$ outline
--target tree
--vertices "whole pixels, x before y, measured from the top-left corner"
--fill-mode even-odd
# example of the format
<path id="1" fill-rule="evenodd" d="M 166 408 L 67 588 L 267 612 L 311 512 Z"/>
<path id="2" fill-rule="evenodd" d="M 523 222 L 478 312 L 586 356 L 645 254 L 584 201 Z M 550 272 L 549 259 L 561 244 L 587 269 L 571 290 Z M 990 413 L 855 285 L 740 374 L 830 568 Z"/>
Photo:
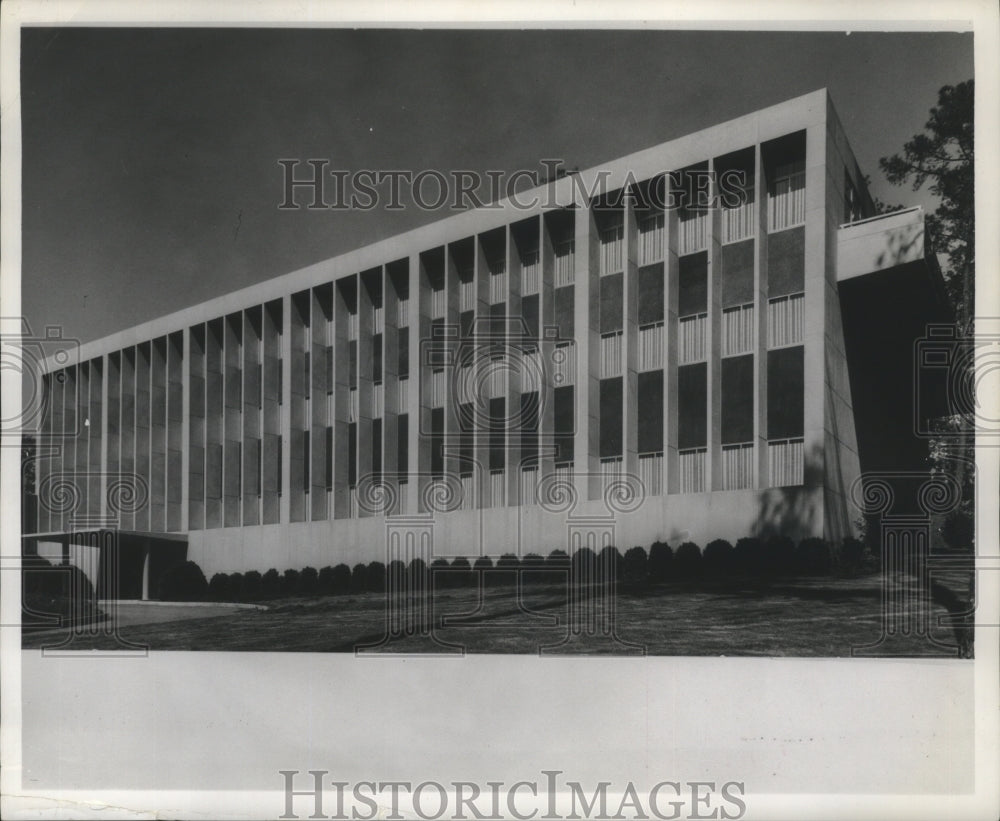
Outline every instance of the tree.
<path id="1" fill-rule="evenodd" d="M 911 183 L 914 192 L 929 183 L 929 191 L 940 199 L 940 206 L 926 219 L 933 250 L 946 256 L 947 264 L 943 272 L 960 329 L 971 332 L 974 304 L 975 221 L 974 214 L 974 80 L 969 80 L 954 86 L 947 85 L 938 90 L 938 106 L 932 107 L 923 133 L 917 134 L 904 144 L 902 153 L 880 159 L 880 167 L 890 182 L 897 185 Z"/>
<path id="2" fill-rule="evenodd" d="M 939 90 L 937 106 L 931 108 L 924 132 L 913 136 L 903 147 L 903 153 L 880 159 L 880 167 L 890 182 L 897 185 L 909 183 L 915 191 L 929 183 L 929 191 L 940 199 L 940 205 L 926 220 L 933 251 L 946 255 L 947 262 L 942 271 L 954 309 L 959 333 L 970 345 L 973 330 L 975 274 L 974 131 L 974 80 L 969 80 L 954 86 L 946 85 Z M 931 473 L 948 473 L 957 480 L 961 489 L 961 504 L 935 529 L 952 548 L 971 550 L 974 530 L 974 410 L 958 408 L 960 412 L 935 420 L 933 424 L 941 436 L 930 439 L 928 459 Z M 965 377 L 971 378 L 972 356 L 958 358 L 959 366 L 970 370 Z"/>

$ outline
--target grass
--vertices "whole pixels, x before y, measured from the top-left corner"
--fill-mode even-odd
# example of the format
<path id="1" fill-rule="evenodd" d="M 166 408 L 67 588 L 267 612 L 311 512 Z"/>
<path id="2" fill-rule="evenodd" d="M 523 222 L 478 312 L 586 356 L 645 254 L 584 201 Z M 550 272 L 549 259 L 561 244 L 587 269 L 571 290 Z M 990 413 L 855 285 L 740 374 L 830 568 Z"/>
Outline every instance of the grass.
<path id="1" fill-rule="evenodd" d="M 692 656 L 850 656 L 854 647 L 876 643 L 882 634 L 882 578 L 877 574 L 852 578 L 791 578 L 766 581 L 749 579 L 699 584 L 672 582 L 639 589 L 593 587 L 570 598 L 566 585 L 528 585 L 518 595 L 515 587 L 493 587 L 436 590 L 431 608 L 422 597 L 394 599 L 388 611 L 384 594 L 365 593 L 331 597 L 313 596 L 263 602 L 269 609 L 122 627 L 120 633 L 126 640 L 162 650 L 354 652 L 359 645 L 370 645 L 373 652 L 412 653 L 540 653 L 623 654 L 642 652 L 651 655 Z M 965 609 L 967 594 L 958 583 L 946 589 L 951 597 L 937 593 L 929 615 L 930 636 L 940 644 L 972 650 L 964 629 L 939 623 L 940 618 Z M 955 651 L 933 647 L 924 636 L 911 632 L 880 648 L 881 654 L 910 656 L 955 655 Z M 114 637 L 98 634 L 74 641 L 74 648 L 115 649 Z M 23 634 L 23 646 L 30 649 L 58 642 L 59 634 L 49 631 L 43 635 Z M 894 583 L 915 590 L 915 579 L 900 577 Z M 412 630 L 386 630 L 391 620 Z"/>

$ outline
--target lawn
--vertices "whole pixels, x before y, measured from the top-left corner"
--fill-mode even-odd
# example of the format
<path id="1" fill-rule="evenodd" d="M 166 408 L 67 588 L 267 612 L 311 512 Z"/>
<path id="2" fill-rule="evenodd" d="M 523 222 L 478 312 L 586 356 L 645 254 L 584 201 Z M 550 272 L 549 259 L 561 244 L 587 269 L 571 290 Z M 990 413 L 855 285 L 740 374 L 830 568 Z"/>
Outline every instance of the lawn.
<path id="1" fill-rule="evenodd" d="M 527 585 L 519 592 L 513 586 L 435 590 L 434 596 L 395 597 L 390 608 L 382 594 L 300 597 L 260 603 L 268 607 L 165 621 L 123 624 L 118 631 L 125 640 L 161 650 L 356 652 L 423 653 L 515 653 L 634 654 L 685 656 L 852 656 L 852 649 L 877 643 L 883 631 L 883 578 L 876 574 L 850 578 L 794 578 L 766 581 L 748 579 L 709 584 L 664 583 L 637 590 L 596 586 L 570 596 L 566 585 Z M 954 656 L 962 632 L 941 619 L 962 610 L 967 596 L 957 583 L 944 596 L 937 591 L 927 616 L 912 610 L 889 619 L 896 635 L 875 650 L 876 655 Z M 66 633 L 49 631 L 24 633 L 23 648 L 37 648 L 58 643 Z M 98 634 L 76 637 L 73 649 L 115 649 L 114 636 Z M 914 579 L 900 576 L 895 589 L 917 590 Z M 925 624 L 938 647 L 918 628 Z M 902 633 L 903 616 L 909 616 L 908 632 Z"/>

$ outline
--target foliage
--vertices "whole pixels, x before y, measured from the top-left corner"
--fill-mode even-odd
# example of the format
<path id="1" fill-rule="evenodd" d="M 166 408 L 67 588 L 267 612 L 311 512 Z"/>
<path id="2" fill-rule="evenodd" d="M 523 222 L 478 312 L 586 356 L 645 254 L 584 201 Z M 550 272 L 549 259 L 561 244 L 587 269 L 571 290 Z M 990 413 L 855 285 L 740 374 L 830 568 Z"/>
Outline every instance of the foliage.
<path id="1" fill-rule="evenodd" d="M 198 601 L 204 599 L 208 592 L 208 584 L 200 567 L 194 561 L 186 561 L 167 569 L 160 578 L 157 591 L 158 598 L 167 601 Z"/>
<path id="2" fill-rule="evenodd" d="M 722 539 L 715 539 L 707 544 L 704 552 L 703 559 L 706 573 L 713 576 L 725 576 L 731 574 L 734 568 L 734 549 L 729 541 Z"/>
<path id="3" fill-rule="evenodd" d="M 626 551 L 622 563 L 623 570 L 622 577 L 623 582 L 629 586 L 642 586 L 648 581 L 648 559 L 645 549 L 640 546 L 635 546 Z"/>
<path id="4" fill-rule="evenodd" d="M 673 560 L 673 554 L 671 548 L 667 543 L 660 541 L 656 541 L 651 545 L 648 562 L 649 575 L 651 580 L 657 582 L 667 581 L 670 577 Z"/>
<path id="5" fill-rule="evenodd" d="M 927 219 L 928 231 L 935 251 L 947 255 L 948 263 L 944 272 L 949 292 L 956 307 L 960 323 L 964 325 L 971 321 L 974 296 L 975 217 L 974 210 L 974 80 L 968 80 L 955 86 L 947 85 L 938 91 L 938 104 L 932 108 L 923 133 L 917 134 L 904 144 L 902 153 L 880 159 L 880 167 L 890 182 L 897 185 L 910 183 L 914 192 L 928 183 L 928 190 L 940 199 L 940 205 Z"/>
<path id="6" fill-rule="evenodd" d="M 209 582 L 209 594 L 212 599 L 217 600 L 226 600 L 229 595 L 229 586 L 230 578 L 228 574 L 224 573 L 215 573 Z"/>
<path id="7" fill-rule="evenodd" d="M 673 560 L 673 567 L 678 577 L 689 579 L 700 576 L 702 572 L 702 555 L 699 546 L 689 541 L 681 544 L 678 548 Z"/>
<path id="8" fill-rule="evenodd" d="M 386 589 L 386 567 L 381 561 L 371 561 L 367 567 L 366 576 L 367 591 L 375 593 L 385 593 Z"/>
<path id="9" fill-rule="evenodd" d="M 261 598 L 263 593 L 262 576 L 258 571 L 247 571 L 243 576 L 240 598 L 245 601 L 253 601 Z"/>
<path id="10" fill-rule="evenodd" d="M 265 598 L 276 597 L 280 594 L 281 586 L 281 578 L 279 573 L 275 568 L 271 568 L 262 575 L 262 593 Z"/>

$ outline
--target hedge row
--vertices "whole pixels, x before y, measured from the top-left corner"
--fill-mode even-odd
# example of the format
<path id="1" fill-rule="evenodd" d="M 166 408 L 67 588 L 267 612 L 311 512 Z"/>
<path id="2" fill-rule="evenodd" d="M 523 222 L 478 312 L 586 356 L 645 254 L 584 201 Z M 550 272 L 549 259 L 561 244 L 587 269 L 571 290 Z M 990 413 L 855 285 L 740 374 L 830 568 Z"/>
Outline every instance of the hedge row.
<path id="1" fill-rule="evenodd" d="M 160 599 L 187 600 L 251 601 L 292 596 L 336 595 L 411 591 L 429 585 L 432 574 L 436 588 L 458 588 L 478 585 L 499 586 L 516 584 L 520 569 L 523 584 L 562 583 L 567 577 L 566 570 L 572 570 L 571 577 L 585 584 L 613 578 L 628 587 L 675 580 L 714 579 L 743 576 L 827 575 L 836 569 L 852 571 L 861 567 L 865 547 L 856 539 L 845 539 L 836 554 L 823 539 L 805 539 L 797 545 L 788 538 L 765 540 L 743 537 L 734 546 L 725 540 L 713 540 L 702 549 L 693 542 L 684 542 L 673 551 L 667 543 L 656 541 L 648 551 L 638 545 L 622 553 L 611 545 L 596 554 L 587 547 L 575 552 L 571 559 L 563 550 L 554 550 L 546 557 L 536 554 L 501 556 L 495 563 L 488 557 L 479 557 L 471 564 L 467 558 L 435 559 L 429 566 L 417 558 L 407 565 L 395 560 L 387 566 L 378 561 L 350 567 L 346 564 L 296 570 L 217 574 L 208 582 L 196 564 L 188 561 L 165 574 L 159 586 Z"/>

